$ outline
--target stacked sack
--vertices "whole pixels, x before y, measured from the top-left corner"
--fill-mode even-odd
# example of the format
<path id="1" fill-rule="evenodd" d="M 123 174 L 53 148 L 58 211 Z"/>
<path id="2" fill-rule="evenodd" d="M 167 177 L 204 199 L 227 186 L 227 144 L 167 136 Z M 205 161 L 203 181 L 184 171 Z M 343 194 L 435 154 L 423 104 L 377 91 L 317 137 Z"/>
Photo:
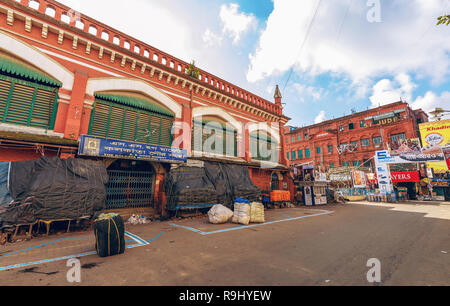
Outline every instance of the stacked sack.
<path id="1" fill-rule="evenodd" d="M 98 256 L 103 257 L 111 256 L 125 253 L 125 231 L 123 219 L 119 214 L 101 214 L 98 219 L 96 219 L 93 225 L 96 241 L 96 245 L 95 245 Z"/>
<path id="2" fill-rule="evenodd" d="M 250 203 L 249 201 L 244 199 L 238 198 L 235 202 L 234 209 L 234 213 L 232 221 L 234 223 L 245 225 L 248 225 L 250 222 L 250 209 L 251 211 Z"/>
<path id="3" fill-rule="evenodd" d="M 265 213 L 264 209 L 265 209 L 263 204 L 255 202 L 252 202 L 250 206 L 250 223 L 265 223 L 265 217 L 264 213 Z"/>
<path id="4" fill-rule="evenodd" d="M 210 223 L 215 224 L 223 224 L 228 222 L 233 216 L 233 211 L 224 206 L 219 204 L 212 207 L 210 211 L 208 213 Z"/>

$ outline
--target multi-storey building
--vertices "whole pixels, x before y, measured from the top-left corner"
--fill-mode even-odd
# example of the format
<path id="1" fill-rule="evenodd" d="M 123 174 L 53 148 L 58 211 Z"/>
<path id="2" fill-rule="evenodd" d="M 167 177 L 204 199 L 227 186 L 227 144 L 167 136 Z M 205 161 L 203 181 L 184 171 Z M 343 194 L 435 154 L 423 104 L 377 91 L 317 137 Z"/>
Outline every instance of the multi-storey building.
<path id="1" fill-rule="evenodd" d="M 286 156 L 291 165 L 303 165 L 312 164 L 323 171 L 339 167 L 373 167 L 373 158 L 376 151 L 387 149 L 387 143 L 401 139 L 407 139 L 420 138 L 418 124 L 428 121 L 428 116 L 423 110 L 412 110 L 406 102 L 398 102 L 376 108 L 301 128 L 285 127 Z"/>
<path id="2" fill-rule="evenodd" d="M 251 178 L 260 189 L 289 188 L 280 181 L 288 172 L 283 145 L 283 127 L 289 119 L 283 115 L 280 91 L 276 89 L 275 102 L 268 101 L 199 68 L 198 77 L 188 73 L 189 64 L 92 18 L 79 13 L 53 0 L 0 0 L 0 161 L 18 161 L 36 159 L 41 156 L 78 157 L 80 135 L 84 135 L 184 149 L 189 158 L 211 160 L 248 166 Z M 110 173 L 139 172 L 147 183 L 139 205 L 150 205 L 160 211 L 164 211 L 164 196 L 161 190 L 166 172 L 170 170 L 171 164 L 156 161 L 131 160 L 102 158 Z M 204 145 L 211 137 L 216 141 L 220 138 L 221 144 Z M 204 126 L 212 122 L 216 124 L 215 128 Z"/>

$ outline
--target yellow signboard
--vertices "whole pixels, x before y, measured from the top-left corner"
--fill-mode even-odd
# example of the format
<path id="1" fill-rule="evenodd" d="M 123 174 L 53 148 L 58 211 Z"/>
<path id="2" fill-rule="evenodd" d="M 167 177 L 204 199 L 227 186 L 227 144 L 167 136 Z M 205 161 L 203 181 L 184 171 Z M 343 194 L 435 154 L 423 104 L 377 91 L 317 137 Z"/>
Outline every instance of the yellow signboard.
<path id="1" fill-rule="evenodd" d="M 442 121 L 438 121 L 421 124 L 419 125 L 422 143 L 423 148 L 430 147 L 439 147 L 444 150 L 450 148 L 450 120 L 446 120 Z M 448 169 L 447 164 L 444 160 L 443 162 L 438 162 L 428 163 L 427 166 L 434 169 L 435 173 L 445 173 Z"/>

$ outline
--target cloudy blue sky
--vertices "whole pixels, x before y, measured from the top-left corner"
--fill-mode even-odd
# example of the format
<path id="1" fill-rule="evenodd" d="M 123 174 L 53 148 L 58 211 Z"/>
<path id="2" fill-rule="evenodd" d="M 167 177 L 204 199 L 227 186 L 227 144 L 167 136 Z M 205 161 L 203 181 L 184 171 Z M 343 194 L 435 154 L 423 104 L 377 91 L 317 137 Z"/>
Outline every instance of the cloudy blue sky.
<path id="1" fill-rule="evenodd" d="M 436 17 L 450 11 L 450 0 L 208 0 L 59 0 L 63 3 L 186 61 L 195 60 L 199 67 L 272 101 L 274 86 L 278 83 L 283 92 L 286 115 L 292 118 L 290 125 L 297 126 L 307 125 L 348 114 L 353 110 L 358 111 L 403 99 L 415 108 L 421 108 L 428 112 L 437 107 L 450 108 L 450 27 L 436 27 Z"/>

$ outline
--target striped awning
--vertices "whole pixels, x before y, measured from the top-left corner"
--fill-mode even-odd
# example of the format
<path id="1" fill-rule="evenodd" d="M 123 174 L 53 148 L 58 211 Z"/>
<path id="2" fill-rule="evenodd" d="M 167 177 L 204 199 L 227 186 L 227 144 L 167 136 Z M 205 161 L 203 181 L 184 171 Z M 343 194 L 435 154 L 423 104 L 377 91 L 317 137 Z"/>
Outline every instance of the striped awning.
<path id="1" fill-rule="evenodd" d="M 129 106 L 136 108 L 138 108 L 163 115 L 170 116 L 168 117 L 173 117 L 176 115 L 170 111 L 159 105 L 155 102 L 141 98 L 129 95 L 124 95 L 102 94 L 95 94 L 96 98 L 107 101 Z"/>
<path id="2" fill-rule="evenodd" d="M 42 72 L 25 63 L 24 63 L 17 59 L 8 56 L 0 53 L 0 73 L 5 74 L 9 76 L 36 82 L 51 86 L 59 87 L 63 84 Z"/>

